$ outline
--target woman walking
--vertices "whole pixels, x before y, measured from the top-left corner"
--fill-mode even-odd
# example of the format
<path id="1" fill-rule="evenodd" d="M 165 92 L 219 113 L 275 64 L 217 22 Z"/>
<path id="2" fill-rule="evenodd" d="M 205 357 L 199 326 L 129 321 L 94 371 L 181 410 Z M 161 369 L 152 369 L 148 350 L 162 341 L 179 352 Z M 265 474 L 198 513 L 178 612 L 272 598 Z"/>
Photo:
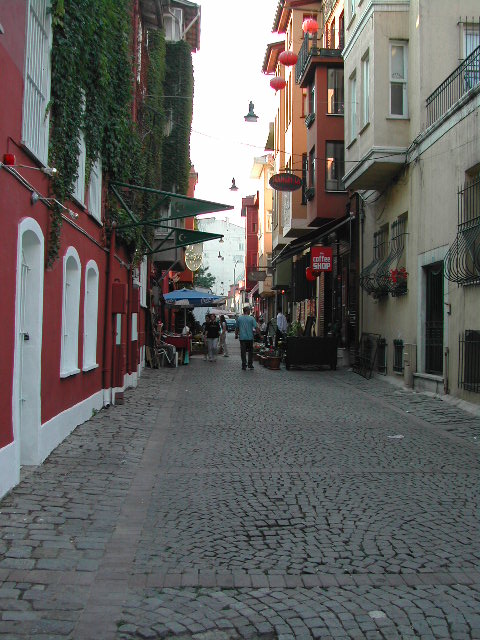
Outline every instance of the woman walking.
<path id="1" fill-rule="evenodd" d="M 220 315 L 220 325 L 221 329 L 220 340 L 219 339 L 220 345 L 220 351 L 223 352 L 224 357 L 229 357 L 227 345 L 227 334 L 228 330 L 226 320 L 224 315 Z"/>

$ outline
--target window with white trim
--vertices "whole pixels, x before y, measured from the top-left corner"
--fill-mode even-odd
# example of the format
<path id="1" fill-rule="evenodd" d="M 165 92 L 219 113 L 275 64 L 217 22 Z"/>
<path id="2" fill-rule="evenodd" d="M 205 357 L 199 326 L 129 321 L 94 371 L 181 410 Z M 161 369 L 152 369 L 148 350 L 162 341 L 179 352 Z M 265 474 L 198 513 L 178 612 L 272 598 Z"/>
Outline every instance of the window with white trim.
<path id="1" fill-rule="evenodd" d="M 390 117 L 408 117 L 407 85 L 407 43 L 403 42 L 398 42 L 392 41 L 390 44 Z"/>
<path id="2" fill-rule="evenodd" d="M 96 263 L 92 260 L 87 263 L 85 274 L 84 320 L 83 353 L 83 370 L 86 371 L 97 367 L 97 336 L 98 314 L 99 271 Z"/>
<path id="3" fill-rule="evenodd" d="M 88 211 L 90 215 L 100 222 L 102 218 L 101 214 L 102 214 L 101 208 L 102 202 L 102 166 L 101 157 L 91 166 L 88 200 Z"/>
<path id="4" fill-rule="evenodd" d="M 350 78 L 349 84 L 350 86 L 350 141 L 352 141 L 356 138 L 357 132 L 357 92 L 356 75 L 355 71 Z"/>
<path id="5" fill-rule="evenodd" d="M 85 192 L 86 170 L 86 145 L 85 136 L 83 130 L 80 130 L 79 139 L 77 178 L 74 187 L 73 196 L 80 204 L 85 205 Z M 82 99 L 83 105 L 83 112 L 85 107 L 85 95 Z"/>
<path id="6" fill-rule="evenodd" d="M 27 12 L 26 48 L 22 129 L 22 143 L 46 166 L 48 162 L 49 116 L 46 109 L 50 99 L 51 70 L 50 63 L 51 35 L 51 14 L 49 10 L 49 0 L 28 0 Z"/>
<path id="7" fill-rule="evenodd" d="M 177 42 L 182 39 L 183 23 L 183 10 L 179 8 L 170 8 L 168 12 L 164 14 L 163 19 L 164 17 L 165 39 L 167 41 L 173 42 Z"/>
<path id="8" fill-rule="evenodd" d="M 467 58 L 480 44 L 480 22 L 463 22 L 462 27 L 461 59 Z"/>
<path id="9" fill-rule="evenodd" d="M 344 174 L 344 141 L 331 141 L 326 143 L 326 164 L 325 187 L 327 191 L 340 191 L 344 190 L 342 179 Z"/>
<path id="10" fill-rule="evenodd" d="M 351 20 L 354 16 L 356 11 L 356 0 L 350 0 L 349 5 L 350 3 L 350 18 Z"/>
<path id="11" fill-rule="evenodd" d="M 81 276 L 81 263 L 77 252 L 73 247 L 69 247 L 63 259 L 63 285 L 62 308 L 62 335 L 61 354 L 60 373 L 61 377 L 65 377 L 75 374 L 79 372 L 78 363 L 78 341 L 79 319 L 80 286 Z"/>
<path id="12" fill-rule="evenodd" d="M 370 76 L 369 53 L 367 52 L 362 59 L 362 126 L 365 126 L 369 121 L 369 113 L 370 91 Z"/>

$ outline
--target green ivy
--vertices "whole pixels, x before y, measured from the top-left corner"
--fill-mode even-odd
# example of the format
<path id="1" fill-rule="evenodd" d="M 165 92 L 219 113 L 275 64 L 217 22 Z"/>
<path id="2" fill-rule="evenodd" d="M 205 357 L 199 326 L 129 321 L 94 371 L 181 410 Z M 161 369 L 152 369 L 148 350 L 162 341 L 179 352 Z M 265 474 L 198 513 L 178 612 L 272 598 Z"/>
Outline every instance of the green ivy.
<path id="1" fill-rule="evenodd" d="M 52 46 L 51 131 L 49 163 L 59 171 L 52 181 L 53 195 L 62 203 L 71 198 L 78 173 L 78 160 L 81 131 L 85 137 L 87 162 L 86 170 L 87 180 L 94 162 L 101 157 L 103 174 L 110 179 L 169 190 L 175 185 L 178 193 L 186 193 L 190 168 L 189 145 L 193 99 L 180 99 L 167 104 L 164 95 L 193 95 L 193 73 L 190 49 L 185 42 L 166 46 L 163 33 L 149 32 L 148 60 L 147 87 L 147 94 L 140 109 L 138 126 L 132 119 L 132 88 L 135 82 L 131 51 L 132 35 L 131 0 L 52 0 L 53 42 Z M 153 231 L 139 227 L 120 231 L 118 235 L 135 259 L 140 259 L 142 251 L 142 234 L 152 237 Z M 58 256 L 62 218 L 60 206 L 52 209 L 47 264 L 52 265 Z M 132 192 L 125 197 L 128 205 L 141 219 L 152 205 L 152 197 L 139 192 Z M 120 225 L 131 221 L 128 215 L 110 196 L 107 203 L 107 216 Z M 175 126 L 170 137 L 165 139 L 164 133 L 166 109 L 174 111 Z"/>
<path id="2" fill-rule="evenodd" d="M 186 41 L 167 44 L 166 63 L 165 96 L 175 96 L 165 98 L 165 112 L 171 112 L 173 119 L 173 126 L 171 134 L 165 141 L 163 147 L 163 188 L 167 191 L 173 191 L 185 195 L 188 189 L 191 162 L 190 157 L 190 140 L 193 106 L 193 71 L 190 47 Z"/>

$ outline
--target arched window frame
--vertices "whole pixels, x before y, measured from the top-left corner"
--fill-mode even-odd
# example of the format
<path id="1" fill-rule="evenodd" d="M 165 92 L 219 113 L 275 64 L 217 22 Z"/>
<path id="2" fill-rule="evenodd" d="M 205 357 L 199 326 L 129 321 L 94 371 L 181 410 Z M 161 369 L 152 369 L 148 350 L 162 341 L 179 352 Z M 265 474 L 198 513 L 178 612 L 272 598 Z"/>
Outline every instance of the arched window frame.
<path id="1" fill-rule="evenodd" d="M 62 312 L 61 356 L 60 369 L 60 377 L 65 378 L 79 373 L 78 362 L 78 342 L 79 320 L 80 293 L 81 279 L 81 262 L 78 253 L 74 247 L 70 246 L 65 253 L 63 260 Z M 77 265 L 75 269 L 70 269 L 69 264 Z"/>
<path id="2" fill-rule="evenodd" d="M 85 270 L 84 309 L 83 349 L 83 365 L 82 370 L 86 372 L 98 367 L 97 359 L 98 305 L 99 281 L 99 270 L 95 261 L 91 260 L 87 264 Z"/>

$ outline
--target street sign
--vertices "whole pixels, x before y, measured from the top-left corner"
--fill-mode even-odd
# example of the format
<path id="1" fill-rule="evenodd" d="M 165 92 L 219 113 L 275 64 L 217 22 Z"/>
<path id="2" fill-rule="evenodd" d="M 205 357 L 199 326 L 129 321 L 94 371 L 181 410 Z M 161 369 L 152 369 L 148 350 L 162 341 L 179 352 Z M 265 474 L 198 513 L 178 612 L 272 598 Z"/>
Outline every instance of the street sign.
<path id="1" fill-rule="evenodd" d="M 287 172 L 286 173 L 276 174 L 271 177 L 269 181 L 269 185 L 275 190 L 280 191 L 294 191 L 300 189 L 302 186 L 302 179 L 294 174 Z"/>
<path id="2" fill-rule="evenodd" d="M 332 262 L 333 252 L 331 247 L 313 246 L 311 249 L 311 268 L 314 273 L 327 272 L 332 272 Z"/>
<path id="3" fill-rule="evenodd" d="M 251 281 L 257 282 L 265 280 L 267 276 L 267 272 L 266 271 L 256 270 L 252 270 L 248 272 L 248 279 Z"/>

